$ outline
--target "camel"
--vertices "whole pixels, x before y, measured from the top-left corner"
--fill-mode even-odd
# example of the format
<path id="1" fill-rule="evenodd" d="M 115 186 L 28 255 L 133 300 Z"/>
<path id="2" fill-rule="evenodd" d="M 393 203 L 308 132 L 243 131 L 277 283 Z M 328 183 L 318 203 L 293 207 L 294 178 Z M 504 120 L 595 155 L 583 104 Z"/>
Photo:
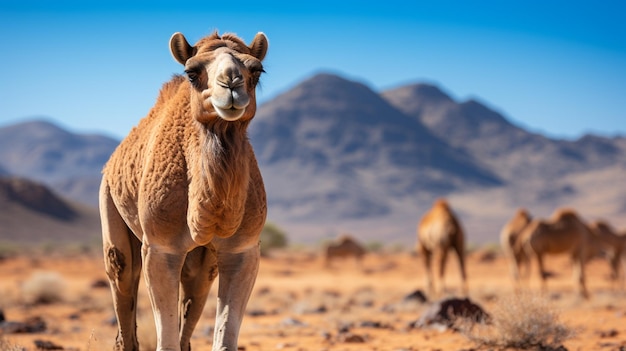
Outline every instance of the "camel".
<path id="1" fill-rule="evenodd" d="M 578 290 L 580 295 L 586 299 L 589 295 L 586 287 L 585 278 L 585 264 L 588 254 L 588 250 L 587 246 L 591 237 L 590 231 L 574 210 L 566 208 L 555 210 L 550 219 L 544 220 L 535 219 L 525 227 L 520 236 L 520 243 L 528 256 L 536 258 L 540 275 L 542 290 L 546 292 L 547 288 L 546 280 L 548 275 L 544 266 L 544 256 L 547 254 L 570 254 L 574 267 L 574 275 L 578 282 Z"/>
<path id="2" fill-rule="evenodd" d="M 139 350 L 136 334 L 137 291 L 142 268 L 154 315 L 157 337 L 157 350 L 190 350 L 190 338 L 201 315 L 212 283 L 220 275 L 212 350 L 237 350 L 238 334 L 246 306 L 257 275 L 260 257 L 259 236 L 266 218 L 266 196 L 262 179 L 247 133 L 247 127 L 256 113 L 255 89 L 263 69 L 262 62 L 269 46 L 264 33 L 258 33 L 248 46 L 234 34 L 219 35 L 216 31 L 191 46 L 182 33 L 175 33 L 170 40 L 170 51 L 175 60 L 184 66 L 186 77 L 176 75 L 162 87 L 155 104 L 149 112 L 120 144 L 104 167 L 99 202 L 101 216 L 105 270 L 110 281 L 118 327 L 115 350 Z"/>
<path id="3" fill-rule="evenodd" d="M 527 276 L 529 271 L 529 259 L 522 247 L 520 247 L 519 240 L 520 235 L 525 227 L 531 222 L 531 217 L 528 211 L 523 208 L 519 208 L 514 215 L 503 227 L 500 234 L 500 240 L 502 249 L 510 264 L 511 275 L 515 281 L 519 280 L 522 268 L 525 267 L 524 272 L 524 276 Z"/>
<path id="4" fill-rule="evenodd" d="M 626 236 L 618 234 L 617 232 L 610 224 L 603 220 L 596 220 L 588 225 L 595 240 L 596 244 L 591 246 L 595 250 L 590 254 L 588 255 L 589 259 L 600 255 L 604 256 L 608 259 L 610 268 L 610 277 L 613 282 L 623 284 L 623 278 L 620 272 L 622 269 L 622 256 L 626 247 Z"/>
<path id="5" fill-rule="evenodd" d="M 465 294 L 468 292 L 466 270 L 465 269 L 465 254 L 464 233 L 459 221 L 453 212 L 445 199 L 437 199 L 430 210 L 424 215 L 419 223 L 417 231 L 418 237 L 417 252 L 423 256 L 426 272 L 426 277 L 428 289 L 432 294 L 433 292 L 440 293 L 444 287 L 444 274 L 448 251 L 452 248 L 457 256 L 460 270 L 462 289 Z M 431 265 L 431 261 L 434 254 L 439 255 L 439 277 L 440 285 L 439 289 L 435 289 Z"/>
<path id="6" fill-rule="evenodd" d="M 334 242 L 329 243 L 326 247 L 325 256 L 325 260 L 326 266 L 330 266 L 331 262 L 337 258 L 341 258 L 354 257 L 359 264 L 366 252 L 362 245 L 359 244 L 354 238 L 349 235 L 343 235 Z"/>

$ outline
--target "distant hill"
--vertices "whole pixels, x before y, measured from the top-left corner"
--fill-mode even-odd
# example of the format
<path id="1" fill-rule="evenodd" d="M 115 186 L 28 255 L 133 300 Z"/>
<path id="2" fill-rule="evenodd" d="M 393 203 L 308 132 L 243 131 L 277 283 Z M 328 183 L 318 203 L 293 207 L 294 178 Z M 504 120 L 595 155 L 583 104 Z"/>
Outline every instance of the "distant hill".
<path id="1" fill-rule="evenodd" d="M 87 244 L 95 242 L 100 236 L 100 224 L 98 214 L 95 208 L 71 202 L 59 196 L 44 185 L 23 178 L 11 177 L 0 177 L 0 229 L 0 242 L 52 244 L 52 245 L 75 244 Z"/>
<path id="2" fill-rule="evenodd" d="M 250 131 L 250 136 L 266 177 L 271 209 L 290 212 L 289 217 L 300 220 L 336 220 L 386 215 L 392 211 L 391 203 L 399 198 L 411 197 L 427 188 L 429 196 L 441 196 L 468 186 L 484 187 L 502 185 L 499 178 L 464 151 L 451 147 L 444 141 L 434 135 L 417 120 L 409 118 L 367 87 L 336 76 L 322 74 L 305 81 L 288 92 L 260 106 Z"/>
<path id="3" fill-rule="evenodd" d="M 590 135 L 583 137 L 576 141 L 554 140 L 539 134 L 529 132 L 520 127 L 514 125 L 499 113 L 474 100 L 456 103 L 435 86 L 421 84 L 415 84 L 383 92 L 382 96 L 404 113 L 423 123 L 435 134 L 452 146 L 464 149 L 474 157 L 486 163 L 490 169 L 504 179 L 511 180 L 522 180 L 534 177 L 558 177 L 569 173 L 601 168 L 620 163 L 626 163 L 626 154 L 624 148 L 619 146 L 614 140 Z"/>
<path id="4" fill-rule="evenodd" d="M 626 138 L 587 135 L 575 140 L 561 140 L 534 133 L 512 123 L 506 117 L 477 100 L 456 101 L 436 85 L 412 84 L 378 93 L 361 83 L 330 74 L 319 74 L 303 81 L 292 89 L 259 106 L 257 115 L 250 125 L 249 136 L 255 148 L 268 193 L 269 219 L 285 228 L 294 242 L 316 242 L 347 231 L 365 241 L 415 243 L 415 224 L 437 197 L 446 197 L 460 217 L 471 242 L 496 242 L 500 229 L 518 207 L 525 207 L 536 217 L 549 216 L 556 207 L 569 206 L 576 208 L 587 219 L 604 218 L 620 229 L 626 227 L 626 187 L 622 186 L 626 177 Z M 0 173 L 34 179 L 49 186 L 64 197 L 96 206 L 101 169 L 119 141 L 100 136 L 70 133 L 49 122 L 33 121 L 0 128 Z M 10 218 L 5 215 L 0 222 L 11 219 L 20 223 L 30 223 L 28 219 L 19 221 L 19 216 L 45 215 L 21 204 Z"/>
<path id="5" fill-rule="evenodd" d="M 506 186 L 487 190 L 471 189 L 451 194 L 452 202 L 462 213 L 476 238 L 495 238 L 501 225 L 515 207 L 527 207 L 535 216 L 548 216 L 556 207 L 571 206 L 578 209 L 585 218 L 603 218 L 614 221 L 617 226 L 625 227 L 626 188 L 620 185 L 626 177 L 626 139 L 622 137 L 607 138 L 588 134 L 574 141 L 554 139 L 528 131 L 511 123 L 506 117 L 475 100 L 456 102 L 436 86 L 425 84 L 413 84 L 386 91 L 380 94 L 402 112 L 426 125 L 431 131 L 452 146 L 463 149 L 502 179 Z"/>
<path id="6" fill-rule="evenodd" d="M 97 205 L 97 193 L 92 190 L 98 187 L 101 178 L 100 174 L 102 167 L 120 141 L 100 135 L 88 135 L 71 133 L 50 122 L 43 120 L 35 120 L 0 128 L 0 166 L 11 174 L 43 182 L 59 193 L 81 202 Z"/>

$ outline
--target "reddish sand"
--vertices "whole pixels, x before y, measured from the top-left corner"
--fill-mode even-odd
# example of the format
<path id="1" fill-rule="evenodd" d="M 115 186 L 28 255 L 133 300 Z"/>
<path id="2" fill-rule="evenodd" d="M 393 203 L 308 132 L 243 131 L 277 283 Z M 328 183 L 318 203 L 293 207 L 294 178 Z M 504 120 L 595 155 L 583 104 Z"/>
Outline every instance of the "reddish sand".
<path id="1" fill-rule="evenodd" d="M 259 276 L 243 323 L 239 341 L 241 350 L 486 350 L 495 348 L 480 347 L 460 333 L 449 330 L 409 328 L 409 324 L 417 320 L 429 305 L 403 301 L 404 297 L 417 289 L 424 289 L 424 270 L 419 259 L 407 253 L 387 254 L 369 254 L 360 267 L 352 260 L 337 262 L 327 269 L 320 258 L 310 253 L 284 252 L 262 260 Z M 92 288 L 92 282 L 105 279 L 101 258 L 76 256 L 67 258 L 51 257 L 18 257 L 0 261 L 0 307 L 9 321 L 23 321 L 30 317 L 39 316 L 46 322 L 47 331 L 34 334 L 6 334 L 0 336 L 5 345 L 18 345 L 30 350 L 36 350 L 34 340 L 44 340 L 72 350 L 111 350 L 116 332 L 109 288 Z M 569 350 L 626 350 L 626 294 L 609 283 L 607 262 L 595 260 L 587 268 L 591 299 L 583 300 L 575 294 L 569 262 L 564 258 L 555 257 L 548 260 L 548 266 L 555 275 L 549 282 L 549 293 L 546 297 L 550 307 L 558 313 L 559 320 L 577 334 L 561 343 Z M 508 274 L 507 262 L 497 255 L 493 260 L 483 260 L 484 252 L 474 252 L 468 258 L 469 298 L 491 313 L 499 298 L 513 296 L 513 286 Z M 57 272 L 57 281 L 63 281 L 63 301 L 45 305 L 29 305 L 27 286 L 37 272 Z M 192 349 L 196 350 L 211 350 L 211 326 L 215 318 L 215 285 L 192 340 Z M 144 285 L 140 289 L 138 334 L 145 347 L 154 347 L 154 325 Z M 460 294 L 456 261 L 452 256 L 448 266 L 446 295 Z M 538 291 L 538 276 L 534 270 L 529 285 L 531 291 Z"/>

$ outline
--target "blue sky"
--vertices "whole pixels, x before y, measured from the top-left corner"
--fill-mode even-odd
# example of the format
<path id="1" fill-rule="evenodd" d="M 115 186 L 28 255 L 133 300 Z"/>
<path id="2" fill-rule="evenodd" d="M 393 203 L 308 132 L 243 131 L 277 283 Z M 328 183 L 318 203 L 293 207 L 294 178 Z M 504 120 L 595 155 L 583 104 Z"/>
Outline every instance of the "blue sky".
<path id="1" fill-rule="evenodd" d="M 168 45 L 170 35 L 179 30 L 192 42 L 213 31 L 236 33 L 249 42 L 259 30 L 265 32 L 271 42 L 258 99 L 263 103 L 318 72 L 332 72 L 363 83 L 378 91 L 416 82 L 434 83 L 459 101 L 475 98 L 497 110 L 518 125 L 556 137 L 575 138 L 589 132 L 610 136 L 626 133 L 626 2 L 618 1 L 338 1 L 288 2 L 284 3 L 236 1 L 176 1 L 124 1 L 92 2 L 11 0 L 0 3 L 0 41 L 3 47 L 0 57 L 0 126 L 43 115 L 73 131 L 104 133 L 120 139 L 151 109 L 162 83 L 183 69 L 170 55 Z"/>

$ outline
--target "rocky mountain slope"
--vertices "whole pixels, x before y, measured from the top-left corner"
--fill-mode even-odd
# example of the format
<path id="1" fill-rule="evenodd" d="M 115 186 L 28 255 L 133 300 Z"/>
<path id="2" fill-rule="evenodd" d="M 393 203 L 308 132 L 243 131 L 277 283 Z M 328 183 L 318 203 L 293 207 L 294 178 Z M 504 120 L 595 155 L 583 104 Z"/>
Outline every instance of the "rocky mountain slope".
<path id="1" fill-rule="evenodd" d="M 409 85 L 378 93 L 363 84 L 330 74 L 320 74 L 307 79 L 288 91 L 261 105 L 250 127 L 250 137 L 256 151 L 268 192 L 269 219 L 286 228 L 294 242 L 316 242 L 347 231 L 365 240 L 415 242 L 415 226 L 420 217 L 437 197 L 446 196 L 460 216 L 472 242 L 496 242 L 499 230 L 518 207 L 527 207 L 534 216 L 548 216 L 556 207 L 573 206 L 587 219 L 605 218 L 618 227 L 626 227 L 626 138 L 587 135 L 576 140 L 559 140 L 528 131 L 512 123 L 503 115 L 476 100 L 456 101 L 436 86 L 421 84 Z M 95 206 L 101 168 L 119 141 L 100 136 L 73 134 L 47 122 L 33 121 L 0 129 L 0 170 L 46 183 L 58 193 Z"/>
<path id="2" fill-rule="evenodd" d="M 0 238 L 0 242 L 23 243 L 35 243 L 53 245 L 84 245 L 96 242 L 100 237 L 100 224 L 97 211 L 94 207 L 76 203 L 65 199 L 52 191 L 45 185 L 22 178 L 14 177 L 0 177 Z"/>
<path id="3" fill-rule="evenodd" d="M 30 121 L 0 128 L 0 167 L 4 168 L 7 173 L 35 180 L 46 184 L 59 193 L 78 201 L 97 206 L 97 190 L 101 177 L 100 173 L 104 164 L 120 141 L 100 135 L 86 135 L 69 132 L 49 121 L 40 119 Z"/>

